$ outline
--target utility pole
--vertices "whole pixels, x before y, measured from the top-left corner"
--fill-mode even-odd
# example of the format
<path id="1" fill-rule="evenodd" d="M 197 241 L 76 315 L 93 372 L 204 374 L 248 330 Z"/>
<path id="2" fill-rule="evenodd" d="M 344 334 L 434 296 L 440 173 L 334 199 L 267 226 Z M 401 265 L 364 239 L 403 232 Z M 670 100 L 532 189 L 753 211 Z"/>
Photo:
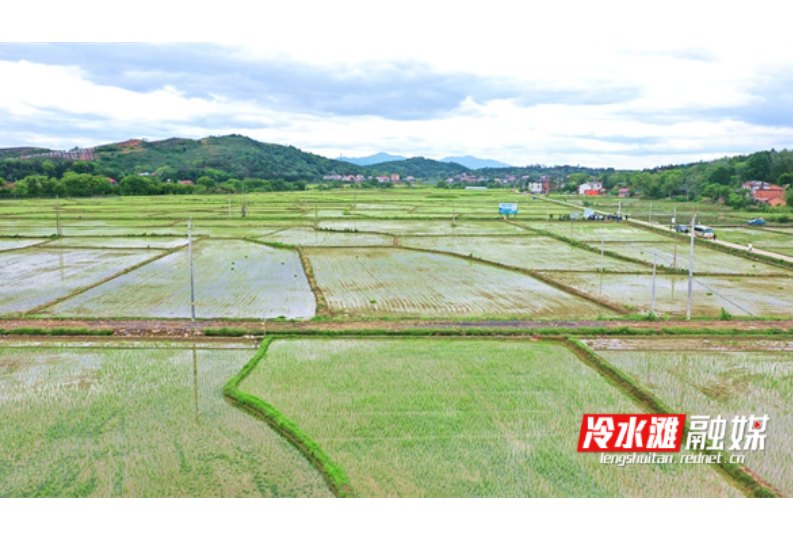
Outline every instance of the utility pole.
<path id="1" fill-rule="evenodd" d="M 652 223 L 652 202 L 650 202 L 648 214 L 648 223 Z"/>
<path id="2" fill-rule="evenodd" d="M 653 274 L 651 296 L 651 304 L 650 313 L 651 317 L 655 317 L 655 304 L 656 282 L 656 278 L 657 256 L 657 250 L 654 254 L 653 269 Z"/>
<path id="3" fill-rule="evenodd" d="M 696 216 L 696 214 L 693 214 L 690 229 L 690 246 L 689 269 L 688 289 L 687 312 L 686 316 L 687 320 L 691 320 L 692 306 L 693 280 L 693 266 L 694 244 L 694 231 Z"/>
<path id="4" fill-rule="evenodd" d="M 228 217 L 231 218 L 231 206 L 230 195 L 228 195 Z"/>
<path id="5" fill-rule="evenodd" d="M 600 263 L 601 269 L 601 273 L 605 272 L 604 265 L 604 233 L 602 233 L 601 238 L 601 258 Z"/>
<path id="6" fill-rule="evenodd" d="M 199 395 L 198 390 L 198 376 L 197 359 L 196 346 L 194 343 L 192 350 L 193 370 L 194 409 L 196 425 L 199 423 L 199 412 L 198 399 Z"/>
<path id="7" fill-rule="evenodd" d="M 195 323 L 195 301 L 194 278 L 193 253 L 192 232 L 192 227 L 191 222 L 192 218 L 189 218 L 188 223 L 188 235 L 189 253 L 190 275 L 191 301 L 190 300 L 191 310 L 191 321 Z"/>
<path id="8" fill-rule="evenodd" d="M 59 239 L 62 235 L 61 218 L 60 209 L 59 196 L 56 195 L 56 232 Z"/>

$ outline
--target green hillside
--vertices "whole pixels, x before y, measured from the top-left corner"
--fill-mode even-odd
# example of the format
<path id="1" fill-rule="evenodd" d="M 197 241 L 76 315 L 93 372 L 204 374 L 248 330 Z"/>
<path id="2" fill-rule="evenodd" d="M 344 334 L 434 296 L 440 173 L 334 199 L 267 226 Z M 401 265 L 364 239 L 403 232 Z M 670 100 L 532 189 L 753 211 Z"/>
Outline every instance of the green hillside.
<path id="1" fill-rule="evenodd" d="M 45 148 L 33 147 L 16 147 L 12 148 L 0 148 L 0 159 L 14 159 L 26 155 L 40 153 L 50 152 L 51 150 Z"/>
<path id="2" fill-rule="evenodd" d="M 430 178 L 451 176 L 469 171 L 469 169 L 456 163 L 447 163 L 421 157 L 414 157 L 409 159 L 379 163 L 366 168 L 376 174 L 399 174 L 403 176 L 413 176 L 423 178 Z"/>
<path id="3" fill-rule="evenodd" d="M 115 171 L 118 176 L 138 172 L 154 172 L 162 167 L 169 167 L 175 170 L 180 177 L 191 178 L 205 169 L 216 169 L 238 178 L 256 177 L 261 178 L 282 178 L 286 180 L 311 179 L 328 174 L 362 174 L 362 169 L 356 165 L 332 160 L 288 146 L 259 142 L 244 136 L 230 135 L 197 140 L 174 138 L 156 142 L 134 141 L 97 147 L 95 152 L 96 160 L 103 169 Z"/>

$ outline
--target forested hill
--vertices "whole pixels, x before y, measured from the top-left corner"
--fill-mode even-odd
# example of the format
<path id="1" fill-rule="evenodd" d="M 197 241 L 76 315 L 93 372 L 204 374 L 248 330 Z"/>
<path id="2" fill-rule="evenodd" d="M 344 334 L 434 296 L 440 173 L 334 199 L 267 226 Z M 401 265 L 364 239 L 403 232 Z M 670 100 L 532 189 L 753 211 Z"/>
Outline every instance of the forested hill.
<path id="1" fill-rule="evenodd" d="M 456 163 L 447 163 L 421 157 L 415 157 L 396 161 L 384 162 L 369 166 L 367 170 L 375 174 L 398 174 L 404 177 L 409 176 L 413 176 L 419 178 L 431 178 L 451 176 L 469 171 L 469 169 Z"/>
<path id="2" fill-rule="evenodd" d="M 50 152 L 51 150 L 45 148 L 33 147 L 15 147 L 13 148 L 0 148 L 0 160 L 5 159 L 14 159 L 22 156 L 34 154 Z"/>
<path id="3" fill-rule="evenodd" d="M 177 138 L 151 142 L 136 140 L 103 145 L 88 150 L 93 160 L 78 160 L 58 159 L 67 152 L 56 152 L 40 148 L 14 148 L 0 149 L 0 176 L 11 182 L 32 175 L 60 178 L 67 172 L 98 174 L 116 178 L 138 173 L 156 174 L 160 179 L 187 180 L 194 181 L 203 176 L 209 176 L 218 181 L 234 178 L 282 179 L 288 182 L 299 181 L 310 182 L 329 174 L 366 174 L 367 170 L 356 165 L 330 159 L 289 146 L 263 143 L 237 134 L 196 140 Z"/>
<path id="4" fill-rule="evenodd" d="M 153 142 L 134 141 L 97 147 L 95 151 L 96 161 L 105 168 L 117 171 L 118 176 L 142 171 L 155 172 L 163 167 L 175 170 L 177 176 L 189 179 L 203 174 L 202 170 L 211 169 L 221 170 L 235 178 L 281 178 L 287 180 L 310 180 L 329 174 L 362 174 L 362 169 L 355 165 L 326 158 L 288 146 L 259 142 L 244 136 L 231 135 L 219 137 L 210 137 L 199 140 L 176 138 Z"/>

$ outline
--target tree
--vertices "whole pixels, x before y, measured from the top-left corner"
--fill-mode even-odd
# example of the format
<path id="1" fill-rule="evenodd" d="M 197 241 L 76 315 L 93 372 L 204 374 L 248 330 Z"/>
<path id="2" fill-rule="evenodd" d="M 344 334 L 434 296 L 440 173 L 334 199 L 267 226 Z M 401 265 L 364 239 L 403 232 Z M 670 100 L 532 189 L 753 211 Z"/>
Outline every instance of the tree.
<path id="1" fill-rule="evenodd" d="M 788 188 L 787 187 L 785 198 L 788 207 L 793 208 L 793 186 Z"/>
<path id="2" fill-rule="evenodd" d="M 30 175 L 20 180 L 16 183 L 15 188 L 20 196 L 35 197 L 39 197 L 44 195 L 43 183 L 47 180 L 47 177 L 38 175 Z"/>
<path id="3" fill-rule="evenodd" d="M 215 186 L 215 181 L 210 177 L 205 175 L 198 178 L 195 185 L 201 186 L 205 189 L 211 188 Z"/>
<path id="4" fill-rule="evenodd" d="M 758 152 L 751 155 L 746 162 L 746 178 L 749 180 L 753 180 L 768 181 L 771 169 L 771 158 L 769 152 Z"/>
<path id="5" fill-rule="evenodd" d="M 711 170 L 707 178 L 707 184 L 719 184 L 725 186 L 729 185 L 732 179 L 732 172 L 730 167 L 724 164 L 719 164 Z"/>
<path id="6" fill-rule="evenodd" d="M 706 186 L 706 187 L 703 191 L 703 196 L 711 199 L 716 202 L 723 204 L 733 193 L 731 189 L 727 186 L 714 183 Z"/>
<path id="7" fill-rule="evenodd" d="M 156 174 L 159 179 L 164 181 L 171 180 L 175 181 L 178 175 L 177 170 L 173 167 L 166 165 L 160 167 L 156 169 Z"/>
<path id="8" fill-rule="evenodd" d="M 236 193 L 242 192 L 243 184 L 239 179 L 233 178 L 222 184 L 227 190 L 231 192 Z"/>
<path id="9" fill-rule="evenodd" d="M 110 192 L 110 182 L 105 176 L 96 176 L 86 173 L 81 174 L 70 171 L 63 175 L 63 183 L 67 196 L 80 197 L 86 197 L 97 194 L 104 194 Z"/>
<path id="10" fill-rule="evenodd" d="M 153 183 L 146 177 L 135 175 L 130 175 L 123 178 L 119 183 L 119 190 L 122 195 L 146 195 L 151 194 L 155 191 Z"/>
<path id="11" fill-rule="evenodd" d="M 793 186 L 793 172 L 789 172 L 781 175 L 777 178 L 777 184 L 782 186 L 789 185 Z M 788 189 L 788 193 L 792 190 Z"/>

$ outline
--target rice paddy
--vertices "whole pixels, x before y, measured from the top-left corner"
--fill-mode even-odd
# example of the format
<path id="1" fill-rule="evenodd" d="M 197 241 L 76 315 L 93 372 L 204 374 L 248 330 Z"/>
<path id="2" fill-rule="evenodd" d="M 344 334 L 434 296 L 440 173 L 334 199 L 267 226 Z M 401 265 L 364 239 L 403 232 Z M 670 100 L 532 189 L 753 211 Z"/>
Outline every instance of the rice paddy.
<path id="1" fill-rule="evenodd" d="M 51 341 L 43 346 L 12 346 L 0 342 L 0 497 L 173 497 L 330 496 L 321 476 L 292 446 L 263 423 L 229 406 L 222 398 L 221 387 L 253 355 L 250 349 L 215 348 L 210 344 L 160 344 L 156 347 L 115 348 L 113 344 L 91 343 L 75 347 Z"/>
<path id="2" fill-rule="evenodd" d="M 689 265 L 690 247 L 688 242 L 610 242 L 604 245 L 605 249 L 626 257 L 652 263 L 656 259 L 658 265 L 687 270 Z M 740 274 L 755 275 L 777 275 L 789 273 L 785 269 L 721 252 L 701 245 L 696 245 L 694 251 L 694 273 L 701 273 Z M 599 249 L 600 242 L 590 242 L 589 245 Z"/>
<path id="3" fill-rule="evenodd" d="M 496 234 L 514 234 L 525 233 L 524 229 L 498 219 L 472 222 L 460 221 L 453 222 L 449 219 L 428 221 L 408 220 L 347 220 L 319 221 L 318 229 L 332 231 L 369 232 L 391 234 L 418 235 L 460 235 L 471 234 L 475 235 Z"/>
<path id="4" fill-rule="evenodd" d="M 5 251 L 14 250 L 36 245 L 43 243 L 46 240 L 36 239 L 31 239 L 19 240 L 3 238 L 0 238 L 0 252 Z"/>
<path id="5" fill-rule="evenodd" d="M 343 339 L 335 340 L 275 340 L 265 358 L 243 384 L 242 389 L 270 402 L 309 433 L 346 472 L 355 491 L 362 496 L 439 497 L 582 497 L 649 496 L 733 497 L 740 494 L 709 468 L 653 465 L 646 467 L 603 467 L 595 454 L 578 454 L 573 443 L 579 431 L 582 413 L 593 411 L 639 412 L 627 398 L 576 359 L 568 350 L 557 344 L 485 340 L 422 339 Z"/>
<path id="6" fill-rule="evenodd" d="M 358 233 L 330 232 L 304 227 L 300 228 L 291 228 L 260 237 L 260 240 L 268 242 L 277 242 L 289 245 L 306 246 L 382 246 L 393 245 L 393 238 L 385 235 Z"/>
<path id="7" fill-rule="evenodd" d="M 62 247 L 67 248 L 121 248 L 166 250 L 186 246 L 188 242 L 187 238 L 162 238 L 152 237 L 148 238 L 132 237 L 63 237 L 46 242 L 48 248 Z"/>
<path id="8" fill-rule="evenodd" d="M 596 271 L 603 268 L 607 271 L 636 272 L 648 271 L 648 267 L 606 256 L 601 259 L 600 255 L 575 247 L 556 239 L 545 236 L 527 234 L 520 236 L 507 236 L 503 237 L 475 236 L 456 237 L 454 236 L 400 237 L 400 244 L 407 247 L 436 250 L 460 254 L 520 268 L 533 270 Z"/>
<path id="9" fill-rule="evenodd" d="M 545 231 L 581 242 L 598 242 L 602 240 L 608 242 L 631 242 L 669 240 L 665 236 L 643 229 L 636 228 L 625 222 L 615 223 L 603 223 L 587 221 L 567 221 L 551 220 L 526 223 L 530 228 L 540 231 Z"/>
<path id="10" fill-rule="evenodd" d="M 611 313 L 609 309 L 550 286 L 532 277 L 476 262 L 449 256 L 392 248 L 344 249 L 306 248 L 319 288 L 323 291 L 331 311 L 359 315 L 388 315 L 442 317 L 500 316 L 513 315 L 542 318 L 591 317 Z"/>
<path id="11" fill-rule="evenodd" d="M 0 253 L 0 314 L 13 314 L 28 311 L 53 301 L 77 290 L 99 282 L 157 255 L 157 253 L 135 250 L 63 249 L 49 249 L 42 247 Z"/>
<path id="12" fill-rule="evenodd" d="M 756 278 L 752 276 L 730 277 L 696 276 L 693 285 L 692 315 L 718 317 L 723 309 L 732 315 L 764 317 L 787 317 L 793 312 L 793 277 L 770 277 Z M 581 292 L 645 313 L 649 312 L 652 300 L 652 276 L 647 274 L 615 275 L 583 272 L 556 274 L 553 278 Z M 687 307 L 688 279 L 687 275 L 658 275 L 656 279 L 655 309 L 657 313 L 681 316 L 686 314 Z"/>
<path id="13" fill-rule="evenodd" d="M 196 243 L 194 250 L 196 317 L 203 318 L 240 317 L 253 318 L 311 318 L 315 312 L 315 301 L 297 254 L 291 251 L 275 249 L 244 241 L 206 241 Z M 182 249 L 136 270 L 50 307 L 44 313 L 52 315 L 81 317 L 90 316 L 190 318 L 190 298 L 189 257 L 186 249 Z"/>
<path id="14" fill-rule="evenodd" d="M 730 420 L 738 415 L 769 415 L 765 450 L 737 452 L 745 454 L 747 466 L 787 495 L 793 494 L 793 455 L 790 451 L 790 444 L 793 439 L 793 411 L 789 405 L 793 400 L 793 356 L 790 352 L 791 342 L 781 342 L 773 352 L 747 342 L 737 346 L 725 340 L 711 340 L 698 349 L 681 350 L 677 342 L 657 340 L 651 344 L 621 340 L 617 343 L 630 347 L 630 351 L 617 349 L 614 344 L 596 344 L 598 354 L 653 392 L 671 408 L 692 415 L 709 415 L 714 418 L 718 415 Z M 727 433 L 727 445 L 731 444 L 731 427 Z"/>
<path id="15" fill-rule="evenodd" d="M 599 455 L 575 452 L 582 414 L 647 412 L 560 342 L 528 339 L 534 328 L 600 327 L 650 330 L 686 324 L 687 275 L 658 270 L 654 310 L 669 321 L 637 320 L 650 310 L 653 251 L 666 267 L 687 268 L 688 241 L 624 223 L 557 220 L 577 208 L 498 190 L 471 192 L 415 188 L 250 194 L 243 219 L 240 195 L 60 199 L 62 236 L 58 237 L 55 200 L 0 200 L 0 319 L 0 328 L 25 330 L 121 328 L 113 338 L 0 337 L 0 496 L 160 496 L 333 496 L 328 483 L 306 456 L 261 419 L 223 401 L 220 388 L 254 356 L 258 341 L 200 336 L 280 332 L 241 389 L 270 403 L 318 443 L 345 472 L 358 496 L 620 497 L 732 497 L 747 494 L 708 466 L 659 465 L 609 466 L 598 462 Z M 747 466 L 787 495 L 793 494 L 793 464 L 785 443 L 791 435 L 790 340 L 754 335 L 732 339 L 592 337 L 588 342 L 598 354 L 666 404 L 688 414 L 768 413 L 770 417 L 767 453 L 753 455 Z M 732 329 L 787 326 L 793 312 L 793 271 L 696 244 L 693 316 Z M 722 239 L 793 255 L 793 228 L 745 228 L 745 219 L 713 206 L 704 215 Z M 187 219 L 192 219 L 197 324 L 190 323 L 190 264 L 187 246 Z M 519 214 L 506 221 L 496 215 L 499 202 L 518 202 Z M 492 337 L 414 337 L 422 333 L 489 333 Z M 161 341 L 160 326 L 177 328 L 179 342 Z M 731 316 L 785 321 L 712 321 Z M 665 221 L 668 208 L 656 203 L 652 215 Z M 631 200 L 634 217 L 649 206 Z M 228 325 L 234 333 L 208 332 Z M 690 207 L 675 209 L 681 221 Z"/>

